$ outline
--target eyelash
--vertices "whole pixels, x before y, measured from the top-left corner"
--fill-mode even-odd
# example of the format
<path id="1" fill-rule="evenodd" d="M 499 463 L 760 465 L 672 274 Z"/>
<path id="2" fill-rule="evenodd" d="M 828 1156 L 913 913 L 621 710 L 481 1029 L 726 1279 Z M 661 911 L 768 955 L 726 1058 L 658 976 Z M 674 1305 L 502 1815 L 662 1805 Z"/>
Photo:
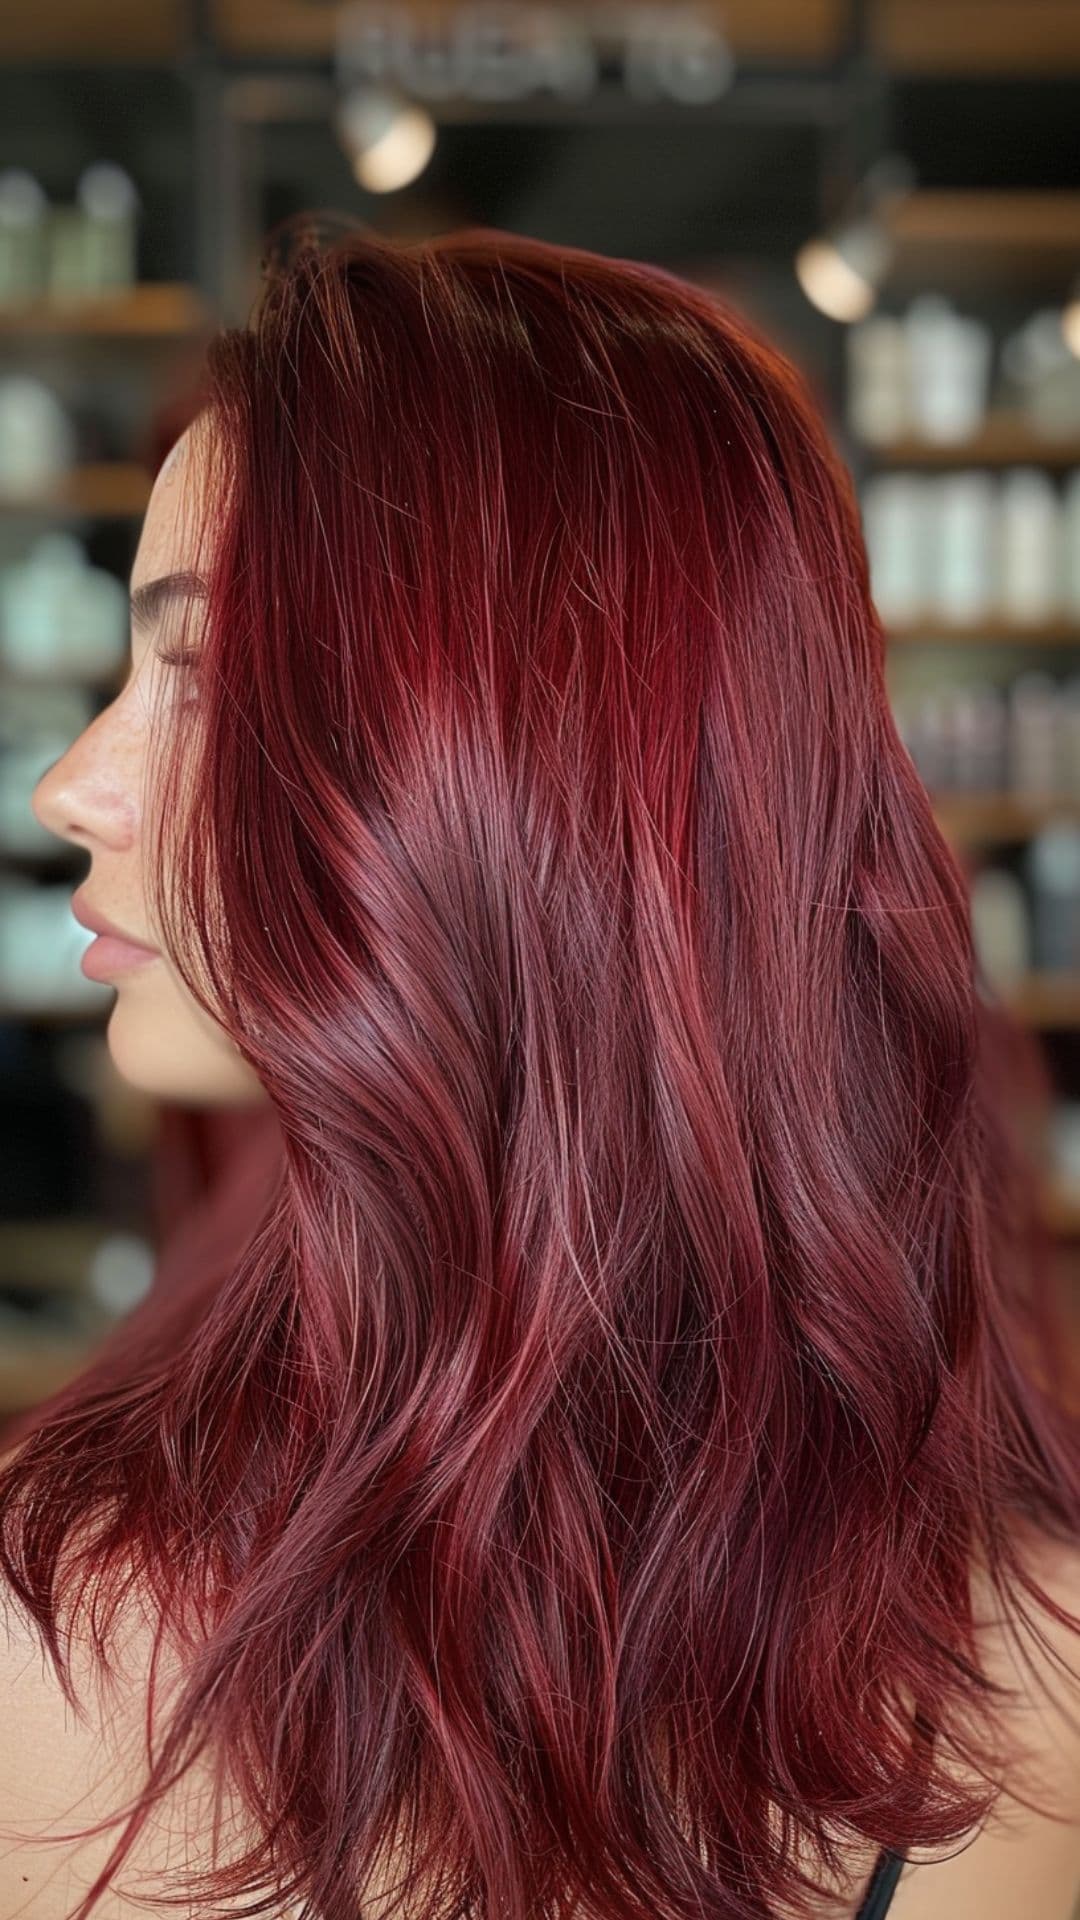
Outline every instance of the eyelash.
<path id="1" fill-rule="evenodd" d="M 197 657 L 198 650 L 194 649 L 166 645 L 155 649 L 155 657 L 167 667 L 179 668 L 188 674 L 194 675 L 196 671 Z M 198 693 L 189 693 L 177 703 L 181 709 L 193 709 L 200 705 Z"/>

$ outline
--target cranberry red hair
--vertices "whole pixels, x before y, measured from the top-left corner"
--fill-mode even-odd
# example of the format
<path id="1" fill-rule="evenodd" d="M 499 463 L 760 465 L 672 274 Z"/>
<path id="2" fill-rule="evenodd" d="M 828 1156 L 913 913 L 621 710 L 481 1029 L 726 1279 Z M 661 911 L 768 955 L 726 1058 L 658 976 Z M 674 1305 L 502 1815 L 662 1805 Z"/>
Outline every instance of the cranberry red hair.
<path id="1" fill-rule="evenodd" d="M 251 323 L 211 342 L 204 393 L 208 597 L 188 702 L 162 723 L 153 882 L 179 965 L 262 1078 L 277 1131 L 276 1176 L 251 1182 L 218 1243 L 186 1248 L 77 1381 L 39 1410 L 0 1482 L 3 1568 L 64 1677 L 68 1624 L 104 1659 L 132 1566 L 187 1667 L 125 1846 L 158 1787 L 206 1746 L 247 1812 L 252 1849 L 183 1894 L 289 1896 L 310 1916 L 351 1920 L 366 1871 L 387 1847 L 415 1868 L 424 1916 L 757 1919 L 807 1903 L 848 1842 L 947 1850 L 994 1802 L 1002 1725 L 977 1657 L 971 1571 L 981 1566 L 1010 1619 L 1047 1603 L 1019 1543 L 1080 1537 L 1080 1434 L 1058 1367 L 1062 1321 L 1003 1072 L 1009 1028 L 978 985 L 965 882 L 893 723 L 854 490 L 800 374 L 734 311 L 659 269 L 475 229 L 404 246 L 355 230 L 277 256 Z"/>

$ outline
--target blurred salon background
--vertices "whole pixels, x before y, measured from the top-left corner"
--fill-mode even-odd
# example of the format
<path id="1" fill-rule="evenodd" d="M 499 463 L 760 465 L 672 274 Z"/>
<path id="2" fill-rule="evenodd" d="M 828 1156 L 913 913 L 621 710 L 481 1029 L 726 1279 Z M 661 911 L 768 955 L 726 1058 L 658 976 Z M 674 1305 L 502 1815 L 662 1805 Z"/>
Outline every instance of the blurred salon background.
<path id="1" fill-rule="evenodd" d="M 805 369 L 859 489 L 876 599 L 888 631 L 890 691 L 901 732 L 970 877 L 977 948 L 986 981 L 1038 1036 L 1056 1089 L 1051 1124 L 1034 1140 L 1055 1247 L 1080 1318 L 1080 10 L 1074 0 L 726 0 L 726 4 L 334 4 L 334 0 L 39 0 L 0 12 L 0 1435 L 71 1375 L 148 1287 L 162 1241 L 211 1198 L 246 1116 L 165 1108 L 127 1088 L 111 1066 L 104 1035 L 116 990 L 85 978 L 78 963 L 90 939 L 69 911 L 89 857 L 43 832 L 28 804 L 34 783 L 123 683 L 130 642 L 126 589 L 145 501 L 209 332 L 247 317 L 267 227 L 297 208 L 331 208 L 387 234 L 412 237 L 478 223 L 669 266 L 742 307 Z"/>

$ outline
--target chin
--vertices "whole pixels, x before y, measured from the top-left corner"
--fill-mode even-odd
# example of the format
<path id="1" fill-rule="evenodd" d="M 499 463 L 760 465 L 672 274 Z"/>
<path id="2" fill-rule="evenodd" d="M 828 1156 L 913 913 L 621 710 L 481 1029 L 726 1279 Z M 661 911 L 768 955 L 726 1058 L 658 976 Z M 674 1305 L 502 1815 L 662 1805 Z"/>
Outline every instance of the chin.
<path id="1" fill-rule="evenodd" d="M 191 1107 L 242 1107 L 266 1103 L 267 1094 L 258 1078 L 224 1035 L 211 1037 L 180 1007 L 174 1010 L 134 1003 L 120 986 L 105 1035 L 113 1067 L 128 1085 L 154 1098 Z"/>

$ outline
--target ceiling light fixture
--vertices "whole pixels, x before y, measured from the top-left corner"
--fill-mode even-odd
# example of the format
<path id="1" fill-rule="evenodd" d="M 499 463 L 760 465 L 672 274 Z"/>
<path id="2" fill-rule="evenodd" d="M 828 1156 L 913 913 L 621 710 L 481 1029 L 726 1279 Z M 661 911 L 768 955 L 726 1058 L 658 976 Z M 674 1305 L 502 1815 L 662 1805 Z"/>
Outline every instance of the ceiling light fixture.
<path id="1" fill-rule="evenodd" d="M 914 184 L 914 168 L 901 154 L 886 155 L 870 169 L 839 219 L 798 248 L 794 264 L 799 283 L 810 302 L 828 317 L 848 325 L 864 319 L 874 307 L 895 252 L 888 225 L 888 210 L 893 203 L 909 194 Z"/>
<path id="2" fill-rule="evenodd" d="M 434 151 L 437 134 L 432 113 L 394 86 L 359 84 L 349 87 L 339 101 L 334 115 L 336 128 L 358 184 L 370 193 L 390 193 L 412 184 L 425 169 Z"/>

